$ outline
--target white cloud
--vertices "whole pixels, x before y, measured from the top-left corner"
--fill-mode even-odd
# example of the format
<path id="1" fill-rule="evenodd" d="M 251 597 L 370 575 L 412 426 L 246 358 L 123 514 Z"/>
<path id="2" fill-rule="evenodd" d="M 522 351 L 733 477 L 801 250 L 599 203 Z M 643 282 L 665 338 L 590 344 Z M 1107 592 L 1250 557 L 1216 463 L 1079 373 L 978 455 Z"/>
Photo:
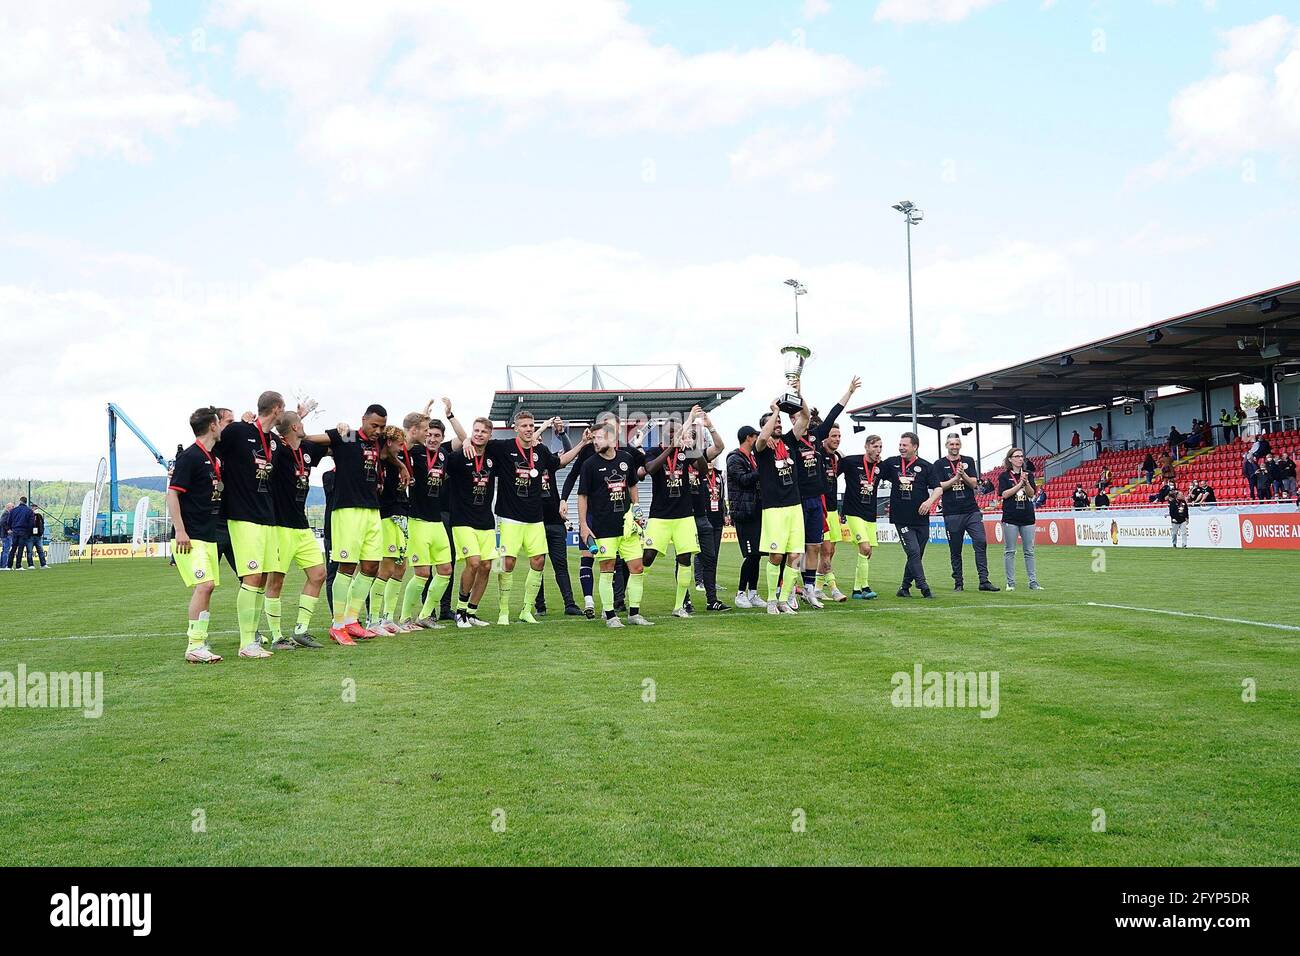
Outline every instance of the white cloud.
<path id="1" fill-rule="evenodd" d="M 953 23 L 964 20 L 972 13 L 1001 2 L 1003 0 L 881 0 L 875 11 L 874 18 L 877 22 L 912 23 L 930 22 Z"/>
<path id="2" fill-rule="evenodd" d="M 180 128 L 233 118 L 235 108 L 200 86 L 189 83 L 168 61 L 165 44 L 150 32 L 147 22 L 148 4 L 139 0 L 95 0 L 42 2 L 9 4 L 0 20 L 0 176 L 15 176 L 38 182 L 54 182 L 84 157 L 116 156 L 135 163 L 150 158 L 149 142 Z"/>
<path id="3" fill-rule="evenodd" d="M 833 173 L 815 167 L 829 156 L 835 141 L 833 127 L 827 126 L 820 131 L 810 127 L 798 132 L 782 129 L 764 129 L 748 137 L 729 157 L 733 182 L 751 184 L 774 178 L 783 178 L 794 191 L 809 192 L 822 191 L 834 184 Z"/>
<path id="4" fill-rule="evenodd" d="M 772 255 L 678 266 L 609 246 L 567 240 L 481 252 L 353 261 L 307 259 L 238 285 L 206 284 L 196 279 L 159 283 L 152 294 L 124 295 L 109 278 L 103 287 L 52 292 L 0 285 L 0 311 L 20 328 L 40 328 L 45 343 L 40 363 L 12 365 L 0 398 L 12 405 L 20 395 L 42 394 L 41 406 L 10 424 L 4 476 L 86 478 L 103 451 L 100 441 L 50 443 L 50 436 L 69 422 L 95 422 L 107 401 L 119 402 L 162 449 L 186 440 L 184 419 L 194 407 L 213 402 L 243 410 L 262 389 L 306 387 L 322 401 L 328 422 L 353 418 L 369 402 L 382 401 L 396 414 L 421 407 L 431 395 L 456 397 L 462 418 L 486 411 L 494 387 L 504 387 L 506 364 L 681 362 L 697 385 L 743 385 L 750 391 L 716 417 L 725 434 L 755 417 L 782 385 L 779 348 L 792 331 L 790 301 L 780 280 L 797 274 L 811 290 L 800 302 L 804 333 L 817 352 L 806 380 L 827 405 L 854 372 L 867 375 L 871 399 L 906 388 L 906 283 L 902 264 L 885 270 L 855 260 L 812 264 Z M 971 257 L 944 256 L 916 272 L 918 330 L 924 342 L 923 385 L 941 383 L 957 361 L 1003 362 L 1006 342 L 1036 327 L 1041 285 L 1065 273 L 1065 256 L 1029 242 L 1001 243 Z M 152 474 L 150 458 L 129 439 L 120 448 L 125 474 Z"/>
<path id="5" fill-rule="evenodd" d="M 411 167 L 427 165 L 430 146 L 454 124 L 486 119 L 510 129 L 545 118 L 594 136 L 639 131 L 678 133 L 738 123 L 767 111 L 841 99 L 881 80 L 880 69 L 864 69 L 843 56 L 817 53 L 800 45 L 780 41 L 747 50 L 726 49 L 687 54 L 654 40 L 647 30 L 629 21 L 626 5 L 612 0 L 566 0 L 550 3 L 481 4 L 452 0 L 382 0 L 314 4 L 310 17 L 292 0 L 222 0 L 214 14 L 216 22 L 239 31 L 237 67 L 267 87 L 285 92 L 304 130 L 303 150 L 328 168 L 337 169 L 342 151 L 347 164 L 379 164 L 379 173 L 353 172 L 372 186 L 394 180 L 387 153 L 393 125 L 418 125 L 419 147 L 408 161 Z M 366 119 L 371 112 L 380 111 L 380 141 L 367 150 Z"/>
<path id="6" fill-rule="evenodd" d="M 1236 162 L 1256 152 L 1294 153 L 1300 149 L 1300 28 L 1279 15 L 1222 32 L 1223 47 L 1215 56 L 1215 70 L 1208 76 L 1181 89 L 1171 100 L 1169 133 L 1174 145 L 1173 152 L 1140 169 L 1132 179 L 1139 181 L 1160 180 L 1206 167 Z"/>
<path id="7" fill-rule="evenodd" d="M 832 8 L 828 0 L 804 0 L 803 9 L 803 17 L 807 20 L 811 20 L 829 13 Z"/>

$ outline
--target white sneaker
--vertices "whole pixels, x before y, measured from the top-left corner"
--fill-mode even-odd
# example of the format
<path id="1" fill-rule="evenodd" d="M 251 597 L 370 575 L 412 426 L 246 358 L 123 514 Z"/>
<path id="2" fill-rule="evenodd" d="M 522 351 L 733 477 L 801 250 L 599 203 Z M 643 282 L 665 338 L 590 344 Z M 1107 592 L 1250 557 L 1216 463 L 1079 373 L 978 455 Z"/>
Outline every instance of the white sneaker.
<path id="1" fill-rule="evenodd" d="M 1046 589 L 1043 586 L 1035 582 L 1030 584 L 1029 587 L 1031 591 L 1041 591 Z"/>
<path id="2" fill-rule="evenodd" d="M 610 628 L 622 628 L 625 626 L 619 617 L 615 616 L 610 618 L 606 619 L 606 626 Z"/>
<path id="3" fill-rule="evenodd" d="M 765 605 L 767 614 L 776 615 L 780 613 L 780 607 L 783 606 L 776 603 L 767 603 Z"/>
<path id="4" fill-rule="evenodd" d="M 768 603 L 764 600 L 755 592 L 750 592 L 748 596 L 749 606 L 754 609 L 765 609 L 768 607 Z"/>
<path id="5" fill-rule="evenodd" d="M 787 602 L 785 602 L 789 610 L 797 612 L 799 607 L 798 598 L 796 593 L 792 593 Z"/>
<path id="6" fill-rule="evenodd" d="M 466 629 L 473 627 L 468 617 L 462 614 L 458 613 L 456 619 L 456 627 Z"/>
<path id="7" fill-rule="evenodd" d="M 744 592 L 737 592 L 736 596 L 733 602 L 733 606 L 737 608 L 750 609 L 752 606 L 747 596 Z"/>
<path id="8" fill-rule="evenodd" d="M 222 661 L 222 657 L 212 652 L 208 645 L 205 644 L 195 648 L 188 649 L 185 655 L 185 661 L 192 663 L 214 663 Z"/>
<path id="9" fill-rule="evenodd" d="M 422 628 L 427 629 L 441 629 L 443 626 L 435 617 L 427 617 L 419 620 L 415 622 Z"/>
<path id="10" fill-rule="evenodd" d="M 829 598 L 836 603 L 841 603 L 847 601 L 847 597 L 837 586 L 833 588 Z"/>
<path id="11" fill-rule="evenodd" d="M 408 621 L 396 625 L 401 633 L 409 633 L 423 629 L 420 625 L 413 621 Z"/>
<path id="12" fill-rule="evenodd" d="M 775 606 L 778 608 L 778 613 L 785 614 L 797 614 L 798 612 L 795 608 L 791 607 L 790 603 L 781 603 Z"/>
<path id="13" fill-rule="evenodd" d="M 1008 583 L 1004 589 L 1007 592 L 1013 592 L 1016 590 L 1016 586 L 1012 583 Z"/>
<path id="14" fill-rule="evenodd" d="M 491 626 L 489 622 L 478 617 L 474 616 L 468 618 L 471 627 L 486 627 Z"/>
<path id="15" fill-rule="evenodd" d="M 703 584 L 695 584 L 695 590 L 699 592 L 703 592 L 706 590 Z"/>
<path id="16" fill-rule="evenodd" d="M 815 589 L 805 592 L 805 601 L 811 606 L 820 609 L 824 609 L 824 604 L 821 599 L 821 594 Z"/>
<path id="17" fill-rule="evenodd" d="M 683 619 L 690 619 L 693 615 L 683 607 L 679 607 L 671 612 L 671 616 Z"/>
<path id="18" fill-rule="evenodd" d="M 274 655 L 265 649 L 264 650 L 259 643 L 255 642 L 239 649 L 238 655 L 240 658 L 253 659 L 269 658 Z"/>
<path id="19" fill-rule="evenodd" d="M 630 624 L 640 626 L 653 626 L 654 622 L 650 621 L 639 613 L 628 617 L 628 623 Z"/>

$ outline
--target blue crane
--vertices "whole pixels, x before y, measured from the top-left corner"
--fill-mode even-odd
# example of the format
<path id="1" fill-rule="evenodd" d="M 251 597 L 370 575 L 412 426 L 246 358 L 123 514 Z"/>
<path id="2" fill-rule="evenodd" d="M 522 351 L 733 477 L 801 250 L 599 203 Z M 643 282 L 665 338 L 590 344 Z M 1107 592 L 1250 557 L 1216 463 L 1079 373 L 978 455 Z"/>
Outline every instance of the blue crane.
<path id="1" fill-rule="evenodd" d="M 119 511 L 117 458 L 116 453 L 117 425 L 118 419 L 129 428 L 144 445 L 163 469 L 169 472 L 169 465 L 167 460 L 141 430 L 121 408 L 113 403 L 107 403 L 108 423 L 109 454 L 110 476 L 110 495 L 109 510 L 110 514 Z"/>

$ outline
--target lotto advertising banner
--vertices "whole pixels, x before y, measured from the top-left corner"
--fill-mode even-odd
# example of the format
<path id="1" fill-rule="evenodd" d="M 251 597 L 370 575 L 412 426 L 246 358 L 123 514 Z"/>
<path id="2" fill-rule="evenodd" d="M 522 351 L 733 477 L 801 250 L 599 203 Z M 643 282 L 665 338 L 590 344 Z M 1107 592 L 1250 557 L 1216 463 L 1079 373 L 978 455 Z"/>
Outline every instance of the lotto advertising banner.
<path id="1" fill-rule="evenodd" d="M 165 541 L 135 545 L 130 543 L 110 544 L 95 544 L 91 546 L 82 546 L 74 545 L 69 548 L 69 557 L 74 560 L 82 558 L 91 558 L 93 548 L 93 557 L 97 559 L 110 558 L 147 558 L 166 557 L 170 554 L 169 543 Z"/>
<path id="2" fill-rule="evenodd" d="M 1239 514 L 1240 546 L 1247 549 L 1283 549 L 1300 550 L 1300 513 L 1289 514 Z"/>
<path id="3" fill-rule="evenodd" d="M 1172 547 L 1171 524 L 1167 512 L 1153 511 L 1149 514 L 1094 514 L 1074 519 L 1076 544 L 1087 547 Z M 1242 536 L 1237 514 L 1203 514 L 1193 513 L 1190 517 L 1187 542 L 1190 547 L 1222 549 L 1237 549 L 1242 547 Z"/>

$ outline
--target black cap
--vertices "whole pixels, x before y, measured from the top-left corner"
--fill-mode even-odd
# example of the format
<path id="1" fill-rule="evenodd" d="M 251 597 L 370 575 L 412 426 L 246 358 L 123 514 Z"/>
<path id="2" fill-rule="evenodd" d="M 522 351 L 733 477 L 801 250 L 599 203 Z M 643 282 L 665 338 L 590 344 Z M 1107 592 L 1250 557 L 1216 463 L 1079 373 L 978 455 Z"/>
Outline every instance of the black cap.
<path id="1" fill-rule="evenodd" d="M 758 435 L 759 431 L 751 425 L 743 425 L 738 431 L 738 441 L 743 442 L 749 438 L 749 437 Z"/>

